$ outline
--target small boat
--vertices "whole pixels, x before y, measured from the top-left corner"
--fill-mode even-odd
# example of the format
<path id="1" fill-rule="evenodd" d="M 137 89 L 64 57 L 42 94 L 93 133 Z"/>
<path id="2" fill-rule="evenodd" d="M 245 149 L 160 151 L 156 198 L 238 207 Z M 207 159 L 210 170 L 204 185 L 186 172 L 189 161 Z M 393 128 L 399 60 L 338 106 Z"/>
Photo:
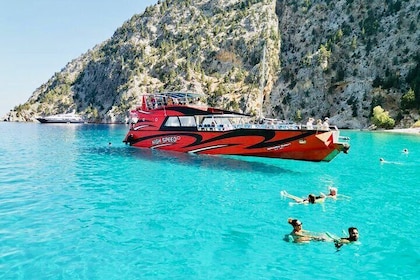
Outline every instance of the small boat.
<path id="1" fill-rule="evenodd" d="M 320 162 L 324 161 L 329 162 L 341 152 L 347 153 L 350 147 L 348 139 L 340 137 L 340 132 L 336 126 L 332 126 L 325 128 L 308 128 L 304 125 L 277 119 L 256 119 L 246 114 L 210 107 L 202 103 L 203 95 L 192 93 L 174 92 L 157 94 L 147 94 L 142 96 L 142 105 L 130 112 L 131 120 L 130 128 L 123 141 L 131 146 L 142 148 L 158 149 L 197 154 L 250 156 L 289 159 Z"/>
<path id="2" fill-rule="evenodd" d="M 73 112 L 74 113 L 59 114 L 48 116 L 42 117 L 38 117 L 36 118 L 39 122 L 44 123 L 85 123 L 85 121 L 82 117 L 78 115 Z"/>

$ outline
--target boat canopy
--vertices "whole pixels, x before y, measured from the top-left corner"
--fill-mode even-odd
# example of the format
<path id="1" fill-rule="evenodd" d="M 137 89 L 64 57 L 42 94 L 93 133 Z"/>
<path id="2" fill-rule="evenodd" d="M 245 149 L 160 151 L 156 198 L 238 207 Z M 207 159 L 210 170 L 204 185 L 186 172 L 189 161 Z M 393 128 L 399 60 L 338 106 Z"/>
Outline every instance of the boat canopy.
<path id="1" fill-rule="evenodd" d="M 161 93 L 157 93 L 143 94 L 146 96 L 153 96 L 170 97 L 174 99 L 181 100 L 191 100 L 203 98 L 206 98 L 206 95 L 201 93 L 183 92 L 159 92 Z"/>
<path id="2" fill-rule="evenodd" d="M 197 98 L 206 97 L 206 95 L 201 93 L 182 92 L 181 92 L 164 92 L 159 94 L 169 96 L 171 96 L 169 97 L 181 99 L 184 98 Z"/>

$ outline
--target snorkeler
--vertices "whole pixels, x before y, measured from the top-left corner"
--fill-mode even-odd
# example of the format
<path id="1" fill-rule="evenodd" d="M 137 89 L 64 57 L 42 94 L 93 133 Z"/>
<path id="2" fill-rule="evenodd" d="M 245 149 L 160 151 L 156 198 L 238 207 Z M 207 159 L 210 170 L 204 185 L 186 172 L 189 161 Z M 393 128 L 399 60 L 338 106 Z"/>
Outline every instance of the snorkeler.
<path id="1" fill-rule="evenodd" d="M 292 224 L 293 229 L 291 233 L 288 235 L 293 238 L 293 242 L 299 243 L 303 242 L 316 241 L 327 241 L 324 237 L 312 235 L 310 232 L 302 229 L 302 222 L 297 219 L 288 218 L 288 222 L 291 226 Z"/>
<path id="2" fill-rule="evenodd" d="M 345 244 L 348 244 L 353 242 L 358 241 L 359 237 L 359 233 L 357 228 L 355 227 L 349 227 L 348 229 L 349 237 L 344 237 L 339 239 L 335 239 L 334 242 L 336 248 L 338 249 Z"/>

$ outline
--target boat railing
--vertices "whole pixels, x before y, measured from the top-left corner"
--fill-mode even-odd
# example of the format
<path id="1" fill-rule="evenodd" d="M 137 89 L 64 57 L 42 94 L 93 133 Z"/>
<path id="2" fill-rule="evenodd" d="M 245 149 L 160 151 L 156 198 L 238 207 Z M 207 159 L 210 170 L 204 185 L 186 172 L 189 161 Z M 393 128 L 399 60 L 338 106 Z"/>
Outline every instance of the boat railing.
<path id="1" fill-rule="evenodd" d="M 235 124 L 234 127 L 238 129 L 264 129 L 283 130 L 298 130 L 302 128 L 299 125 L 295 124 L 267 124 L 251 123 L 247 123 L 241 124 L 243 123 L 239 124 Z"/>
<path id="2" fill-rule="evenodd" d="M 196 128 L 200 131 L 226 131 L 234 129 L 261 129 L 284 130 L 305 130 L 328 131 L 338 131 L 338 128 L 335 126 L 331 126 L 327 129 L 319 128 L 318 127 L 308 128 L 304 125 L 290 123 L 288 124 L 270 124 L 248 123 L 238 123 L 236 124 L 199 124 Z"/>
<path id="3" fill-rule="evenodd" d="M 234 129 L 234 127 L 233 125 L 223 124 L 219 124 L 215 125 L 211 124 L 201 124 L 197 127 L 199 131 L 225 131 Z"/>

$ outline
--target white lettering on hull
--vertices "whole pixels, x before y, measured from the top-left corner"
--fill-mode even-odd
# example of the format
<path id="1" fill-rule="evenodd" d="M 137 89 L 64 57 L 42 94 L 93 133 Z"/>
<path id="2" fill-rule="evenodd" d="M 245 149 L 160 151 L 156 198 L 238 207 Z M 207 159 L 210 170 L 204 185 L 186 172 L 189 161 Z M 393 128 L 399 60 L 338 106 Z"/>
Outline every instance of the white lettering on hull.
<path id="1" fill-rule="evenodd" d="M 152 140 L 152 144 L 153 146 L 158 145 L 165 144 L 169 144 L 178 142 L 181 138 L 180 136 L 166 136 L 168 137 L 163 137 L 154 139 Z"/>

